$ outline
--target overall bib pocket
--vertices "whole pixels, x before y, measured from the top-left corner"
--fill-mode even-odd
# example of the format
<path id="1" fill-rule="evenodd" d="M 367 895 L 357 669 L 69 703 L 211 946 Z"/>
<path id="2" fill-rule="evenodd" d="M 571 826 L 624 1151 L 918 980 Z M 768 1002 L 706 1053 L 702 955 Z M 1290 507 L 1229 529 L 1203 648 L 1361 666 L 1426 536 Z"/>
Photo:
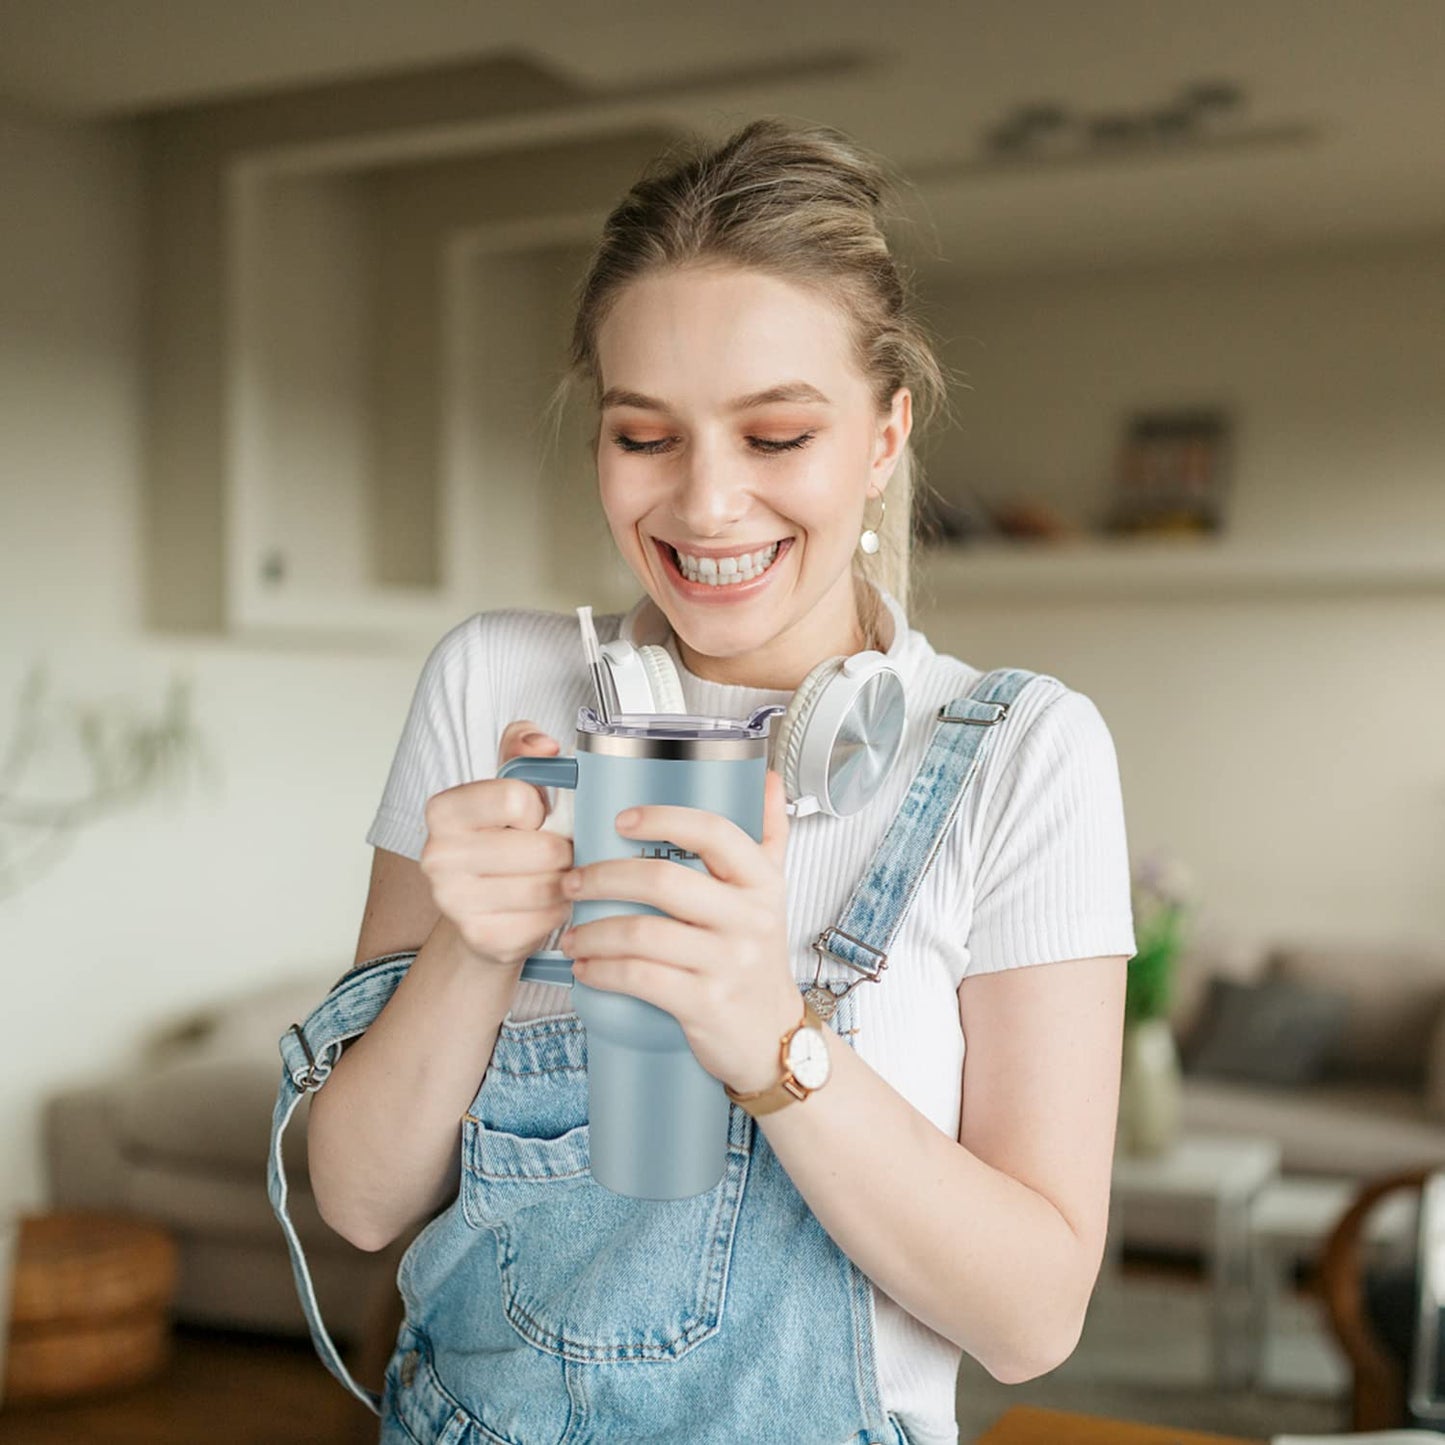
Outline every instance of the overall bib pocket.
<path id="1" fill-rule="evenodd" d="M 729 1145 L 723 1177 L 710 1191 L 682 1200 L 638 1200 L 612 1193 L 591 1178 L 584 1033 L 579 1020 L 570 1026 L 548 1019 L 514 1026 L 505 1020 L 487 1076 L 463 1124 L 460 1202 L 466 1223 L 494 1234 L 502 1304 L 510 1324 L 526 1341 L 549 1353 L 588 1363 L 678 1359 L 721 1327 L 730 1257 L 749 1161 L 745 1134 L 738 1130 Z"/>

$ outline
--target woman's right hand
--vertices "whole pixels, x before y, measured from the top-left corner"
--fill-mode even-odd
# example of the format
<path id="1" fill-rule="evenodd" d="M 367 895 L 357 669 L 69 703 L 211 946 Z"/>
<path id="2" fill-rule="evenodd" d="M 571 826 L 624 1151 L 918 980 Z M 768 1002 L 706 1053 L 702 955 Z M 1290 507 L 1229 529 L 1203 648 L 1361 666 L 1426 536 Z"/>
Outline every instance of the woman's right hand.
<path id="1" fill-rule="evenodd" d="M 511 966 L 526 959 L 551 933 L 570 919 L 571 903 L 561 894 L 560 879 L 573 863 L 572 839 L 542 828 L 547 811 L 541 786 L 514 778 L 492 778 L 462 784 L 432 795 L 425 807 L 428 838 L 418 862 L 430 884 L 435 905 L 472 951 L 485 960 Z M 508 724 L 499 741 L 498 768 L 515 756 L 551 756 L 560 744 L 524 719 Z"/>

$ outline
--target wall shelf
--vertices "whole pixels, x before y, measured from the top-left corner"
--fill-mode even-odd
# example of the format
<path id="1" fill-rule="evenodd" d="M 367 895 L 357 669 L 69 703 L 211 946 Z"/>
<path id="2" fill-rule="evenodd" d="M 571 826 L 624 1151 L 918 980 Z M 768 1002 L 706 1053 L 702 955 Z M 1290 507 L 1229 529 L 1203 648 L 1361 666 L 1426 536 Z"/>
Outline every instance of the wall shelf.
<path id="1" fill-rule="evenodd" d="M 1263 595 L 1331 595 L 1445 592 L 1445 547 L 1407 551 L 1264 545 L 1227 538 L 1198 540 L 1098 536 L 1055 542 L 1005 540 L 919 547 L 915 553 L 915 574 L 920 594 L 938 603 L 991 599 L 1226 598 Z"/>

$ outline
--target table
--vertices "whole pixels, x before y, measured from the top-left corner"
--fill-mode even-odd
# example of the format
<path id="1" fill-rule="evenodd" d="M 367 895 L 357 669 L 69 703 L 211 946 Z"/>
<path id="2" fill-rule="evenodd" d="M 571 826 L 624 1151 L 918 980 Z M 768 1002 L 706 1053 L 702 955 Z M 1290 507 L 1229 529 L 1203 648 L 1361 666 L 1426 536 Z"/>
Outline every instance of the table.
<path id="1" fill-rule="evenodd" d="M 1267 1445 L 1264 1441 L 1175 1428 L 1130 1423 L 1108 1418 L 1027 1406 L 1017 1406 L 1010 1409 L 976 1440 L 975 1445 Z"/>
<path id="2" fill-rule="evenodd" d="M 1252 1267 L 1256 1293 L 1255 1337 L 1258 1382 L 1265 1383 L 1272 1370 L 1266 1347 L 1275 1332 L 1275 1320 L 1297 1259 L 1316 1261 L 1326 1238 L 1359 1192 L 1361 1181 L 1350 1177 L 1291 1175 L 1268 1182 L 1252 1201 L 1250 1216 Z M 1366 1218 L 1363 1238 L 1367 1245 L 1412 1247 L 1418 1217 L 1419 1195 L 1404 1190 L 1383 1199 Z M 1338 1390 L 1348 1382 L 1348 1372 L 1342 1363 L 1324 1384 Z M 1301 1379 L 1281 1380 L 1294 1389 L 1304 1388 Z"/>
<path id="3" fill-rule="evenodd" d="M 1200 1221 L 1200 1247 L 1207 1256 L 1211 1288 L 1212 1362 L 1215 1383 L 1223 1388 L 1240 1388 L 1251 1382 L 1255 1365 L 1254 1330 L 1257 1319 L 1257 1301 L 1250 1244 L 1250 1208 L 1261 1189 L 1279 1175 L 1282 1150 L 1276 1141 L 1253 1137 L 1184 1133 L 1164 1153 L 1154 1156 L 1115 1155 L 1112 1172 L 1107 1257 L 1116 1271 L 1124 1224 L 1130 1202 L 1166 1202 Z"/>

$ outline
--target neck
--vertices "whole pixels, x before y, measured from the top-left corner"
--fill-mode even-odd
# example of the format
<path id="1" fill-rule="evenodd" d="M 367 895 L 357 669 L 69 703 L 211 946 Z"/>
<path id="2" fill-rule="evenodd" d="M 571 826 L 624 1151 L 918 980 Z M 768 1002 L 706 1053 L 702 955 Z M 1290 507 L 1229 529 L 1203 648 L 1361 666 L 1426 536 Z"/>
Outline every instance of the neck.
<path id="1" fill-rule="evenodd" d="M 692 647 L 679 633 L 674 633 L 679 656 L 690 672 L 706 681 L 780 691 L 795 691 L 811 668 L 826 657 L 852 654 L 868 649 L 887 650 L 880 634 L 882 605 L 866 583 L 854 584 L 851 574 L 845 574 L 836 588 L 798 622 L 760 648 L 744 654 L 725 656 L 708 655 Z"/>

